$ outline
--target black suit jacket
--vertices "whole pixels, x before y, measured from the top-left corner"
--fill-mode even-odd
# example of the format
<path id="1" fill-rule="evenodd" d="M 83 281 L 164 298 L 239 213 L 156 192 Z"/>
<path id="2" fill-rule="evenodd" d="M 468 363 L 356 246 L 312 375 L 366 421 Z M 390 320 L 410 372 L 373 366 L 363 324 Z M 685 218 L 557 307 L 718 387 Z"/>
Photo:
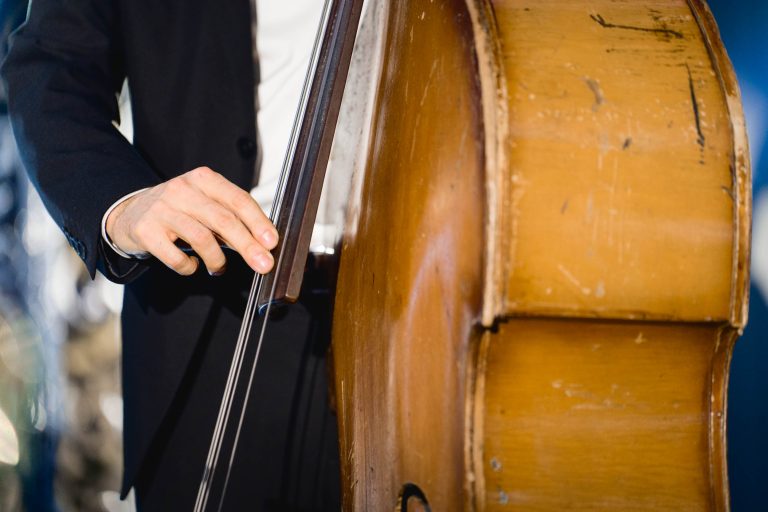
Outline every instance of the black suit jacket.
<path id="1" fill-rule="evenodd" d="M 245 266 L 231 263 L 227 277 L 218 280 L 201 273 L 190 279 L 181 278 L 152 259 L 139 263 L 118 257 L 101 241 L 100 222 L 109 205 L 129 192 L 154 185 L 202 165 L 208 165 L 245 189 L 253 184 L 256 153 L 254 86 L 256 78 L 252 49 L 250 0 L 33 0 L 27 22 L 16 33 L 2 71 L 9 99 L 11 120 L 24 163 L 45 204 L 93 276 L 98 268 L 112 280 L 127 283 L 123 311 L 123 369 L 125 464 L 123 494 L 129 489 L 171 404 L 195 347 L 210 334 L 216 310 L 223 307 L 242 310 L 241 299 L 250 282 Z M 135 138 L 132 146 L 118 132 L 112 122 L 118 119 L 117 95 L 126 77 L 131 91 Z"/>

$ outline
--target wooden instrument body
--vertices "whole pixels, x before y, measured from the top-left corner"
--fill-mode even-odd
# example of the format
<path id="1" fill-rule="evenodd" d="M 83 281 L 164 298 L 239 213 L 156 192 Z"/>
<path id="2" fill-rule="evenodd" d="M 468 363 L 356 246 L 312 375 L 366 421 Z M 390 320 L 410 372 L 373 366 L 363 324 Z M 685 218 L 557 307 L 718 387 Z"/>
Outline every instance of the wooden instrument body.
<path id="1" fill-rule="evenodd" d="M 346 510 L 392 510 L 405 483 L 418 484 L 434 510 L 728 510 L 725 458 L 725 396 L 731 348 L 746 319 L 750 184 L 747 150 L 738 88 L 709 11 L 699 0 L 616 2 L 485 0 L 412 0 L 380 3 L 382 64 L 367 116 L 366 157 L 358 160 L 344 234 L 333 327 L 334 366 Z"/>

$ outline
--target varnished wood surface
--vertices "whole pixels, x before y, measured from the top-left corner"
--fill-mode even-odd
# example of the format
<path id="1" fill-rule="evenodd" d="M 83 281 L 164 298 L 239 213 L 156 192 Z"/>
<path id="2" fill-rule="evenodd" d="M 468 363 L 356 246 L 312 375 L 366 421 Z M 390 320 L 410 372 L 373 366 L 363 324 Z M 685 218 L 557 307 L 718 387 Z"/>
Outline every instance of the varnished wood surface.
<path id="1" fill-rule="evenodd" d="M 364 169 L 358 198 L 352 198 L 342 252 L 333 330 L 333 347 L 342 459 L 344 509 L 361 511 L 394 510 L 404 483 L 418 484 L 435 510 L 457 510 L 465 500 L 464 454 L 465 374 L 468 348 L 479 319 L 483 242 L 483 139 L 477 77 L 474 73 L 471 25 L 462 1 L 422 1 L 390 2 L 382 74 L 371 133 L 370 158 Z"/>
<path id="2" fill-rule="evenodd" d="M 379 4 L 385 15 L 382 68 L 371 113 L 368 158 L 357 162 L 344 235 L 334 321 L 333 343 L 345 510 L 393 510 L 405 483 L 418 484 L 435 510 L 728 510 L 725 428 L 727 375 L 732 346 L 746 319 L 750 210 L 749 165 L 738 87 L 708 10 L 699 0 L 630 1 L 406 0 Z"/>
<path id="3" fill-rule="evenodd" d="M 489 334 L 485 351 L 484 398 L 478 405 L 484 413 L 484 430 L 476 446 L 482 446 L 484 485 L 479 501 L 481 510 L 553 511 L 558 510 L 593 511 L 694 511 L 723 510 L 723 495 L 716 492 L 717 466 L 710 457 L 710 441 L 720 445 L 724 439 L 710 439 L 710 422 L 724 419 L 724 386 L 711 378 L 714 365 L 723 364 L 719 354 L 730 350 L 732 339 L 727 330 L 704 324 L 660 324 L 640 322 L 609 322 L 562 320 L 518 320 L 502 323 L 497 333 Z"/>
<path id="4" fill-rule="evenodd" d="M 509 220 L 501 237 L 505 276 L 501 314 L 592 316 L 616 318 L 665 318 L 695 321 L 731 319 L 735 236 L 733 211 L 741 194 L 734 179 L 735 148 L 732 121 L 721 82 L 696 17 L 686 1 L 598 2 L 493 0 L 492 5 L 500 41 L 500 51 L 508 92 L 509 134 L 503 205 Z"/>
<path id="5" fill-rule="evenodd" d="M 492 231 L 485 306 L 500 329 L 486 332 L 475 364 L 468 464 L 474 508 L 485 510 L 729 510 L 725 438 L 727 376 L 733 342 L 746 319 L 750 207 L 749 166 L 738 87 L 709 10 L 699 1 L 590 2 L 490 0 L 475 2 L 476 38 L 493 40 L 479 45 L 481 79 L 497 93 L 485 105 L 497 103 L 498 156 L 488 170 L 496 214 L 486 225 Z"/>

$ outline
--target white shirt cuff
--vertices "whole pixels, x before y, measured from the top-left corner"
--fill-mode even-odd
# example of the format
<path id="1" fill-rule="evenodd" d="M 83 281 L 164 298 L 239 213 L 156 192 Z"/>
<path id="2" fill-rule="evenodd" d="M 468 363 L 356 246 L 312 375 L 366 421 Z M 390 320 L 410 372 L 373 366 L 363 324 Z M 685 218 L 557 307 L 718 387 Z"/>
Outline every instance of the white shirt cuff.
<path id="1" fill-rule="evenodd" d="M 120 249 L 109 237 L 106 230 L 106 226 L 107 218 L 118 205 L 136 195 L 148 189 L 144 188 L 128 194 L 115 201 L 108 209 L 102 217 L 101 226 L 101 235 L 104 240 L 114 252 L 123 257 L 129 259 L 146 259 L 150 257 L 149 252 L 143 252 L 127 253 Z"/>

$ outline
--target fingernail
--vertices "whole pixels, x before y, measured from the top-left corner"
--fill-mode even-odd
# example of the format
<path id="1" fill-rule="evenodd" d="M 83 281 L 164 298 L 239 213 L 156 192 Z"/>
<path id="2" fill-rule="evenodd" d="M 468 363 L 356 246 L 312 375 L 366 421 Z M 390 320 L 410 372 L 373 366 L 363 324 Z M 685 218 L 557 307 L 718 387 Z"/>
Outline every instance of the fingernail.
<path id="1" fill-rule="evenodd" d="M 209 275 L 213 276 L 214 277 L 218 277 L 224 274 L 226 270 L 226 265 L 222 267 L 219 270 L 215 271 L 208 270 Z"/>
<path id="2" fill-rule="evenodd" d="M 277 234 L 272 230 L 265 230 L 262 235 L 262 239 L 266 247 L 270 249 L 274 248 L 277 244 Z"/>
<path id="3" fill-rule="evenodd" d="M 273 261 L 272 255 L 269 253 L 259 249 L 253 248 L 250 252 L 250 259 L 251 263 L 259 272 L 264 273 L 268 272 L 271 268 Z"/>
<path id="4" fill-rule="evenodd" d="M 273 264 L 273 259 L 270 253 L 263 253 L 257 257 L 256 263 L 259 270 L 264 273 L 268 272 L 271 268 Z"/>

